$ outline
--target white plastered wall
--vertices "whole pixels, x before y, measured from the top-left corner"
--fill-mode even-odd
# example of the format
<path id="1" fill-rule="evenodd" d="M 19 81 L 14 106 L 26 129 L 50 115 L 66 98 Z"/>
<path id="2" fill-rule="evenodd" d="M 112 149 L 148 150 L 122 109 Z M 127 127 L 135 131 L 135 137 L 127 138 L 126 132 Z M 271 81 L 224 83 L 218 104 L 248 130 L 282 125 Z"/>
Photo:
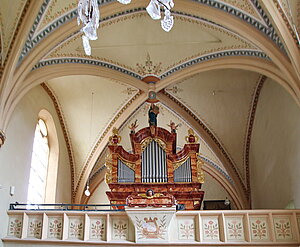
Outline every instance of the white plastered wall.
<path id="1" fill-rule="evenodd" d="M 7 140 L 0 150 L 0 183 L 2 187 L 0 190 L 0 238 L 5 237 L 7 230 L 8 218 L 6 212 L 11 202 L 26 202 L 30 170 L 31 158 L 34 134 L 39 112 L 44 108 L 52 115 L 56 129 L 59 145 L 59 155 L 58 172 L 56 194 L 56 203 L 71 203 L 71 181 L 69 160 L 66 146 L 59 120 L 53 104 L 50 98 L 41 86 L 37 86 L 27 93 L 17 106 L 10 121 L 6 134 Z M 15 186 L 15 195 L 10 197 L 9 192 L 10 186 Z M 0 247 L 2 245 L 0 240 Z"/>
<path id="2" fill-rule="evenodd" d="M 277 83 L 268 79 L 262 89 L 258 104 L 253 130 L 250 151 L 250 165 L 251 177 L 252 199 L 253 209 L 262 208 L 285 208 L 290 204 L 294 204 L 296 208 L 300 208 L 300 109 L 288 93 Z"/>

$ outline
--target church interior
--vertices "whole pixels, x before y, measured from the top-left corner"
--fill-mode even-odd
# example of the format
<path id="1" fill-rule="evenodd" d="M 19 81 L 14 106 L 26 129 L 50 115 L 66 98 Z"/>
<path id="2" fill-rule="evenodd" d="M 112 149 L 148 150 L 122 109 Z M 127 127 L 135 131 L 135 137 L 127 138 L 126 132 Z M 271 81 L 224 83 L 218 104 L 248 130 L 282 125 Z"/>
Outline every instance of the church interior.
<path id="1" fill-rule="evenodd" d="M 129 199 L 143 201 L 139 193 L 160 194 L 165 201 L 175 199 L 177 209 L 205 211 L 219 203 L 224 210 L 300 210 L 300 78 L 300 0 L 175 0 L 171 11 L 174 24 L 170 31 L 163 30 L 160 21 L 151 19 L 146 9 L 151 0 L 133 0 L 127 5 L 114 0 L 98 0 L 100 19 L 97 40 L 90 40 L 91 55 L 87 55 L 82 39 L 82 24 L 77 24 L 78 0 L 0 0 L 0 239 L 6 238 L 9 221 L 8 211 L 10 203 L 57 204 L 127 204 Z M 148 152 L 157 154 L 156 168 L 152 168 L 152 161 L 146 162 Z M 300 211 L 293 211 L 296 226 L 300 229 Z M 0 246 L 18 246 L 4 240 Z M 46 153 L 43 159 L 36 152 Z M 294 237 L 300 242 L 299 231 Z"/>

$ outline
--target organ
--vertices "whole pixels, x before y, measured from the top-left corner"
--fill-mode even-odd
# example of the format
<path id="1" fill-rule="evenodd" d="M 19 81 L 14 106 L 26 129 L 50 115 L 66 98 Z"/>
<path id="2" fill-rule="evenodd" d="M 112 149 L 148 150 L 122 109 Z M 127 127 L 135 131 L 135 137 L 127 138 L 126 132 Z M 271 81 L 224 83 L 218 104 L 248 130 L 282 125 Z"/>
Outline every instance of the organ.
<path id="1" fill-rule="evenodd" d="M 127 152 L 120 144 L 121 140 L 117 129 L 113 128 L 113 134 L 110 138 L 110 143 L 108 146 L 109 153 L 106 161 L 106 165 L 108 169 L 106 176 L 106 181 L 111 191 L 106 192 L 111 204 L 125 204 L 128 197 L 141 195 L 150 189 L 157 193 L 166 197 L 172 195 L 176 200 L 178 204 L 184 204 L 185 209 L 190 210 L 196 210 L 200 209 L 204 194 L 201 190 L 201 186 L 204 181 L 204 175 L 202 169 L 203 162 L 198 155 L 200 146 L 198 139 L 191 128 L 186 137 L 186 143 L 182 149 L 177 152 L 176 147 L 176 141 L 177 137 L 175 124 L 172 121 L 169 126 L 171 127 L 171 132 L 163 128 L 156 126 L 156 118 L 157 113 L 156 105 L 151 105 L 149 112 L 150 112 L 152 107 L 156 111 L 151 120 L 149 115 L 149 127 L 143 128 L 136 132 L 136 122 L 130 125 L 131 130 L 130 137 L 132 148 L 132 153 Z"/>

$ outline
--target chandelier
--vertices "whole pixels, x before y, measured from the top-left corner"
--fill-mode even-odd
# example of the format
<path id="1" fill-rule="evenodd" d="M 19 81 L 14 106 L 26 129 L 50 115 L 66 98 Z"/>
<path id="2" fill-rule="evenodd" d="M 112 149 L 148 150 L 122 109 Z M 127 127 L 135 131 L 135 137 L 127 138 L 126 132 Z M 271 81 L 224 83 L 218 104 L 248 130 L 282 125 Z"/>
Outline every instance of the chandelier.
<path id="1" fill-rule="evenodd" d="M 79 0 L 78 7 L 78 13 L 77 22 L 79 26 L 82 21 L 83 26 L 81 32 L 83 33 L 82 38 L 84 50 L 86 55 L 91 55 L 91 47 L 89 43 L 90 40 L 97 40 L 97 28 L 99 27 L 100 15 L 97 0 Z M 169 32 L 172 28 L 174 23 L 174 19 L 171 14 L 171 10 L 174 6 L 173 0 L 151 0 L 149 4 L 146 9 L 148 13 L 152 19 L 157 20 L 161 19 L 161 10 L 164 9 L 164 16 L 161 22 L 161 26 L 164 31 Z M 129 4 L 132 0 L 116 0 L 123 4 Z"/>

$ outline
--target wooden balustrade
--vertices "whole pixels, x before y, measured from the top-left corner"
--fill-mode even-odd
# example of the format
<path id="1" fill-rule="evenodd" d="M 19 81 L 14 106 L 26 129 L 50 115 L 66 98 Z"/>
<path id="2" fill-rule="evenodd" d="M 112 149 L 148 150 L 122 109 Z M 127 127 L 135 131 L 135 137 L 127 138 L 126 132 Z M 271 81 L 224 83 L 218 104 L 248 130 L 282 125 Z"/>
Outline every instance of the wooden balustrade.
<path id="1" fill-rule="evenodd" d="M 300 246 L 300 210 L 230 210 L 226 211 L 176 211 L 167 230 L 169 232 L 167 242 L 160 243 L 160 246 L 186 246 L 190 244 L 194 246 L 292 246 Z M 136 229 L 137 225 L 132 223 L 126 212 L 102 212 L 62 211 L 8 210 L 9 222 L 7 236 L 2 239 L 7 246 L 15 246 L 17 242 L 21 243 L 30 242 L 31 245 L 50 244 L 56 245 L 61 244 L 72 245 L 81 243 L 81 245 L 90 244 L 104 245 L 107 246 L 112 245 L 123 246 L 137 245 Z M 157 229 L 163 230 L 163 220 L 156 216 L 153 211 L 148 213 L 152 220 L 156 217 Z M 143 234 L 143 227 L 148 228 L 152 223 L 140 222 L 141 234 Z M 150 238 L 143 242 L 143 246 L 150 246 L 153 241 Z M 158 245 L 159 239 L 154 242 Z"/>

